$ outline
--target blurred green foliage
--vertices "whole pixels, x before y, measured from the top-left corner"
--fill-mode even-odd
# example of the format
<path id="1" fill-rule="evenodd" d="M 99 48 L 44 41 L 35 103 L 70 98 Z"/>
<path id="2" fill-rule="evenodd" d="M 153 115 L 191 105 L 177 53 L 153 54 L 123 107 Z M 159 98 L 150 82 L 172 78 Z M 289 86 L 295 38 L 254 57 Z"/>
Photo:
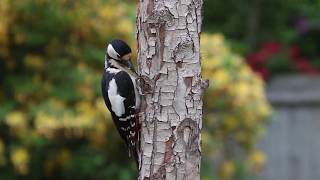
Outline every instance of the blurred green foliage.
<path id="1" fill-rule="evenodd" d="M 245 0 L 241 1 L 233 0 L 218 1 L 206 0 L 204 3 L 204 30 L 212 32 L 220 32 L 226 35 L 226 37 L 235 41 L 235 49 L 240 51 L 242 53 L 246 53 L 249 51 L 257 50 L 263 42 L 274 40 L 279 40 L 283 43 L 291 43 L 296 37 L 293 26 L 298 17 L 302 15 L 312 20 L 319 20 L 320 16 L 318 12 L 320 7 L 320 0 Z"/>
<path id="2" fill-rule="evenodd" d="M 126 40 L 133 48 L 135 44 L 135 2 L 131 0 L 124 1 L 110 0 L 75 1 L 65 0 L 0 0 L 0 7 L 0 170 L 0 179 L 116 179 L 129 180 L 136 176 L 133 162 L 128 158 L 104 104 L 100 91 L 100 80 L 104 65 L 104 49 L 107 42 L 116 37 Z M 213 82 L 207 93 L 205 102 L 206 108 L 203 133 L 203 158 L 202 175 L 203 179 L 241 177 L 245 174 L 255 173 L 262 167 L 266 157 L 261 153 L 253 148 L 270 111 L 264 96 L 262 81 L 254 75 L 240 57 L 230 51 L 222 35 L 209 35 L 205 34 L 202 39 L 204 71 L 204 76 Z M 231 146 L 229 142 L 234 142 Z"/>
<path id="3" fill-rule="evenodd" d="M 131 179 L 127 177 L 134 176 L 133 166 L 128 170 L 128 158 L 124 156 L 114 156 L 114 154 L 127 154 L 123 149 L 123 144 L 119 140 L 108 115 L 100 91 L 100 80 L 104 65 L 104 49 L 107 42 L 115 37 L 124 39 L 134 46 L 134 23 L 135 6 L 124 2 L 99 0 L 87 1 L 82 0 L 78 1 L 60 0 L 56 1 L 42 0 L 0 0 L 0 11 L 1 16 L 0 27 L 0 121 L 0 137 L 0 179 L 107 179 L 111 177 L 118 179 Z"/>

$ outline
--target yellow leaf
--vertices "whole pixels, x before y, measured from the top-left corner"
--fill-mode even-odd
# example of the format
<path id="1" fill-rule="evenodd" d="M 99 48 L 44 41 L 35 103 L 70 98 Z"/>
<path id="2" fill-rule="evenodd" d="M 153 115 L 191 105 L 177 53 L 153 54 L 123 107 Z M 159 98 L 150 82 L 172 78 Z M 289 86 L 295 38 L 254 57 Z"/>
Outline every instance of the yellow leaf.
<path id="1" fill-rule="evenodd" d="M 44 66 L 44 61 L 42 57 L 38 55 L 30 55 L 30 54 L 26 56 L 24 60 L 24 61 L 26 65 L 26 66 L 36 69 L 42 69 Z"/>
<path id="2" fill-rule="evenodd" d="M 6 148 L 4 143 L 2 139 L 0 137 L 0 166 L 4 166 L 6 163 L 5 152 L 6 154 L 5 149 Z"/>
<path id="3" fill-rule="evenodd" d="M 235 171 L 235 166 L 234 162 L 233 162 L 229 160 L 227 161 L 225 161 L 222 166 L 221 173 L 222 177 L 227 178 L 229 178 L 234 175 Z"/>
<path id="4" fill-rule="evenodd" d="M 27 118 L 25 113 L 20 111 L 15 111 L 11 112 L 7 115 L 5 119 L 8 126 L 13 127 L 19 128 L 23 128 L 27 127 Z"/>
<path id="5" fill-rule="evenodd" d="M 264 153 L 260 151 L 255 151 L 253 152 L 249 155 L 248 160 L 247 160 L 250 167 L 255 171 L 260 171 L 262 169 L 266 162 L 266 157 Z"/>
<path id="6" fill-rule="evenodd" d="M 24 175 L 28 174 L 29 170 L 28 166 L 29 162 L 30 159 L 29 154 L 26 148 L 20 147 L 15 149 L 11 152 L 10 156 L 12 163 L 16 169 L 19 173 Z"/>

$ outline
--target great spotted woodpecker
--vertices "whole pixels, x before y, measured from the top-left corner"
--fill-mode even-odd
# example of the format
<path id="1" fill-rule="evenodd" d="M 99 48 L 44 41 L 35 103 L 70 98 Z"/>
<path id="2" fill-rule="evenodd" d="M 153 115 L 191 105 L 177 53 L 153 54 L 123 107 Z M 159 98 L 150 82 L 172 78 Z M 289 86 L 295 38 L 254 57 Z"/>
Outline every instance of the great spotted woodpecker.
<path id="1" fill-rule="evenodd" d="M 129 152 L 129 155 L 133 156 L 136 162 L 137 166 L 139 166 L 138 148 L 139 144 L 139 122 L 137 114 L 140 104 L 140 97 L 136 85 L 136 80 L 135 80 L 138 76 L 131 62 L 131 49 L 124 41 L 120 40 L 113 40 L 107 45 L 105 59 L 105 70 L 102 79 L 101 84 L 102 92 L 105 103 L 111 114 L 115 125 L 122 139 L 124 140 Z"/>

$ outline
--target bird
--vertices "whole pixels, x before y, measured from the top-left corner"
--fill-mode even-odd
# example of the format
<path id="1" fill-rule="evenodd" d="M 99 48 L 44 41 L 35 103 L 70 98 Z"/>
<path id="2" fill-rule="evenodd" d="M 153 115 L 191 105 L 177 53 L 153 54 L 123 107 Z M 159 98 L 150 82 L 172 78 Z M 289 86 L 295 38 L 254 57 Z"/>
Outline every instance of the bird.
<path id="1" fill-rule="evenodd" d="M 108 42 L 105 54 L 105 64 L 104 71 L 101 82 L 101 88 L 104 101 L 111 115 L 116 128 L 120 136 L 125 142 L 129 155 L 133 157 L 138 168 L 139 166 L 139 158 L 138 154 L 139 148 L 139 120 L 138 115 L 140 104 L 140 97 L 136 82 L 138 75 L 131 61 L 132 52 L 130 46 L 125 41 L 118 39 Z"/>

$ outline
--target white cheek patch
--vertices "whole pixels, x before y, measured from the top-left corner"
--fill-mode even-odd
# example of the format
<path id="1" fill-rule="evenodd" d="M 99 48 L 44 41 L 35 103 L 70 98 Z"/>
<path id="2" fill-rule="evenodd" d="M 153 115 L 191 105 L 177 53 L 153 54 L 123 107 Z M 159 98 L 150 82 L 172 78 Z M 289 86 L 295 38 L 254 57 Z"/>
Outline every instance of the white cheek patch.
<path id="1" fill-rule="evenodd" d="M 116 82 L 115 84 L 115 79 L 112 79 L 109 84 L 108 95 L 109 99 L 111 104 L 112 110 L 118 117 L 122 116 L 125 113 L 125 109 L 123 101 L 125 100 L 125 98 L 119 95 L 118 92 Z"/>
<path id="2" fill-rule="evenodd" d="M 121 70 L 114 68 L 107 68 L 106 71 L 112 74 L 116 74 L 121 71 Z"/>
<path id="3" fill-rule="evenodd" d="M 114 59 L 119 60 L 118 56 L 119 57 L 120 56 L 115 50 L 111 44 L 109 44 L 107 50 L 108 55 Z"/>

